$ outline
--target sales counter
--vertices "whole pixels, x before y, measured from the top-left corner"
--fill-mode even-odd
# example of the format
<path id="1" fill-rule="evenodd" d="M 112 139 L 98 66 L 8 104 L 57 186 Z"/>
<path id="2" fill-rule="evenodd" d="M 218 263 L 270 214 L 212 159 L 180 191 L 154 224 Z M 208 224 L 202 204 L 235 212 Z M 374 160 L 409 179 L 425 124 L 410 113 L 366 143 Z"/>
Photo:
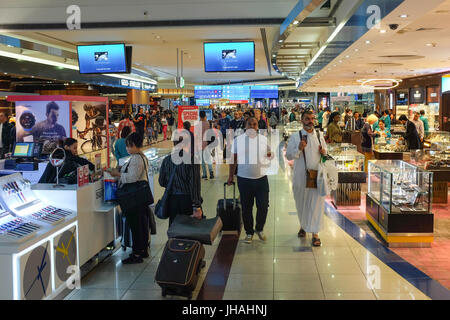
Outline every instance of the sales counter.
<path id="1" fill-rule="evenodd" d="M 2 273 L 0 280 L 0 299 L 28 299 L 33 300 L 54 298 L 65 289 L 69 287 L 65 282 L 79 272 L 79 268 L 110 244 L 118 242 L 118 234 L 116 226 L 116 205 L 103 203 L 103 184 L 101 180 L 79 187 L 75 185 L 66 185 L 57 188 L 52 184 L 32 184 L 19 173 L 0 177 L 0 269 Z"/>

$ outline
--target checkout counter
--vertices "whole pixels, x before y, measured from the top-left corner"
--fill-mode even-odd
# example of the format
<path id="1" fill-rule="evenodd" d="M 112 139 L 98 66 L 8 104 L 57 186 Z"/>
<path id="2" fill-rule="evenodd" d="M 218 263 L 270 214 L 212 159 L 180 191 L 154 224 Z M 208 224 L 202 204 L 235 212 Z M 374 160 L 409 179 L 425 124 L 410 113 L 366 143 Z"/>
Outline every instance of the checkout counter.
<path id="1" fill-rule="evenodd" d="M 82 186 L 75 184 L 56 187 L 52 184 L 37 184 L 40 168 L 45 171 L 46 162 L 39 162 L 38 170 L 32 171 L 37 178 L 32 181 L 26 178 L 28 171 L 18 172 L 14 170 L 1 170 L 0 185 L 0 268 L 2 275 L 0 279 L 0 299 L 15 300 L 27 299 L 32 300 L 53 299 L 67 287 L 66 281 L 71 281 L 74 273 L 82 266 L 111 243 L 117 245 L 120 239 L 116 221 L 118 212 L 116 204 L 104 203 L 104 193 L 103 180 L 88 183 Z"/>

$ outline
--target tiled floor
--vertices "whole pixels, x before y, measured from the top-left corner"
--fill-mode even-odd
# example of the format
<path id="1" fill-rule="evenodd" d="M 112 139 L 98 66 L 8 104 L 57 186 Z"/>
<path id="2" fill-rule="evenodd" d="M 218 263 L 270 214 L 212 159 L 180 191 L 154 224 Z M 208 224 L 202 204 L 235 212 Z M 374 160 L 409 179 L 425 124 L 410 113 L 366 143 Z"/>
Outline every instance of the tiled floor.
<path id="1" fill-rule="evenodd" d="M 304 239 L 296 237 L 299 227 L 295 209 L 295 204 L 291 191 L 289 173 L 280 170 L 278 174 L 269 177 L 270 187 L 270 206 L 265 231 L 268 238 L 266 242 L 259 241 L 256 236 L 252 244 L 238 242 L 228 278 L 220 280 L 225 284 L 223 300 L 271 300 L 275 299 L 304 300 L 317 300 L 330 299 L 334 300 L 415 299 L 425 300 L 429 298 L 400 276 L 351 237 L 326 215 L 323 221 L 323 230 L 320 234 L 323 246 L 319 248 L 311 248 L 311 234 Z M 167 221 L 158 220 L 158 236 L 152 236 L 151 255 L 142 265 L 122 265 L 120 260 L 130 252 L 119 251 L 97 267 L 82 280 L 82 288 L 69 294 L 65 299 L 142 299 L 149 300 L 162 299 L 160 287 L 153 280 L 166 238 Z M 204 211 L 209 218 L 215 216 L 217 200 L 223 194 L 223 185 L 227 172 L 227 165 L 218 166 L 216 179 L 202 182 L 202 195 L 204 199 Z M 195 299 L 207 274 L 219 242 L 220 236 L 212 246 L 205 246 L 207 266 L 202 272 L 194 295 Z M 161 195 L 162 190 L 158 187 L 154 195 L 157 200 Z M 185 299 L 169 296 L 165 299 Z M 241 234 L 241 239 L 246 235 Z"/>

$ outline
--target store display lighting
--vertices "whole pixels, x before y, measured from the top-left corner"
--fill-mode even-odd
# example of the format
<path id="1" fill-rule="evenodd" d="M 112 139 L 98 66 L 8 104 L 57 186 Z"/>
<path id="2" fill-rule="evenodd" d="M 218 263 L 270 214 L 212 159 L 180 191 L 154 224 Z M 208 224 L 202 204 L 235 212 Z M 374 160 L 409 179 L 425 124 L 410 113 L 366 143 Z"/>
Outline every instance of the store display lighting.
<path id="1" fill-rule="evenodd" d="M 402 81 L 403 80 L 391 79 L 361 79 L 356 81 L 361 83 L 361 86 L 366 87 L 371 86 L 369 87 L 374 87 L 379 90 L 384 90 L 396 88 Z"/>
<path id="2" fill-rule="evenodd" d="M 40 58 L 28 56 L 23 54 L 19 54 L 7 51 L 0 50 L 0 56 L 18 59 L 19 61 L 23 60 L 37 63 L 49 65 L 59 67 L 66 68 L 74 70 L 79 70 L 78 66 L 58 62 Z"/>
<path id="3" fill-rule="evenodd" d="M 409 16 L 407 14 L 403 14 L 398 17 L 402 18 L 406 18 Z"/>

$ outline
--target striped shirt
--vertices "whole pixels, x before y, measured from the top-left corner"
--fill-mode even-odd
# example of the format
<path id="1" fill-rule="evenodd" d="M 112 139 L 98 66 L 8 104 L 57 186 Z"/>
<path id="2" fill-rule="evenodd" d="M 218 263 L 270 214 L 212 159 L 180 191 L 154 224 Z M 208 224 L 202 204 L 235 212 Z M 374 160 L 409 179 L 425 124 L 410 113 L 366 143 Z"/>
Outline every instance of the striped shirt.
<path id="1" fill-rule="evenodd" d="M 184 164 L 184 163 L 177 165 L 172 161 L 172 156 L 170 155 L 163 160 L 159 175 L 159 183 L 162 187 L 166 188 L 169 182 L 170 176 L 175 169 L 175 174 L 169 194 L 174 195 L 190 195 L 192 202 L 192 206 L 196 208 L 201 207 L 202 201 L 201 193 L 200 170 L 200 165 L 196 164 Z"/>

